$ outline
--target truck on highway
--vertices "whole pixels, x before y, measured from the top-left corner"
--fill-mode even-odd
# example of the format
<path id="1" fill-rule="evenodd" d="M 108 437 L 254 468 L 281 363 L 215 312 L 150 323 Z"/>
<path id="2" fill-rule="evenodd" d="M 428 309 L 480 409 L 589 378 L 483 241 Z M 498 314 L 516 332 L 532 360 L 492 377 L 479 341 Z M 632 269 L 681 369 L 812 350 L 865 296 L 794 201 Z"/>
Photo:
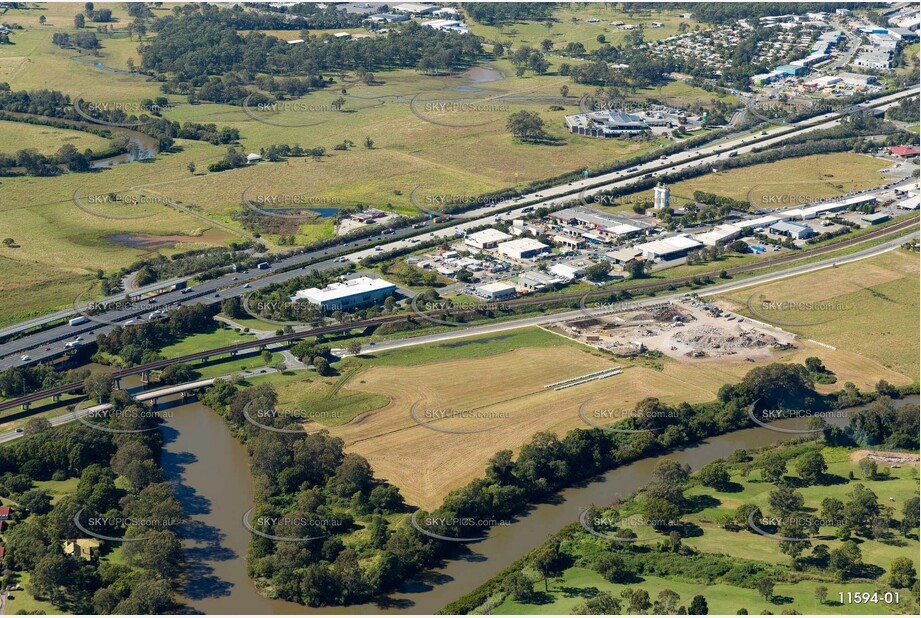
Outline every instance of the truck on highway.
<path id="1" fill-rule="evenodd" d="M 727 154 L 728 157 L 734 157 L 738 156 L 738 152 L 737 151 L 733 151 Z"/>
<path id="2" fill-rule="evenodd" d="M 262 262 L 257 265 L 258 270 L 259 269 L 269 269 L 271 265 L 267 262 Z"/>
<path id="3" fill-rule="evenodd" d="M 89 322 L 89 318 L 82 315 L 77 317 L 70 319 L 68 323 L 72 326 L 81 324 Z"/>

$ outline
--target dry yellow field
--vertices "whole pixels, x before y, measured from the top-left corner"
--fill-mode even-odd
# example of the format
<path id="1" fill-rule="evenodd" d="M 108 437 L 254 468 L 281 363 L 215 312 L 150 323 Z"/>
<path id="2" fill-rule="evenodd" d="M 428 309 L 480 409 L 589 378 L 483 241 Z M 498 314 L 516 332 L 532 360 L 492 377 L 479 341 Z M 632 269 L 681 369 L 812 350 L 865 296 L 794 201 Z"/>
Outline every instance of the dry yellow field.
<path id="1" fill-rule="evenodd" d="M 461 360 L 406 367 L 372 367 L 352 379 L 347 388 L 387 396 L 390 404 L 357 417 L 350 423 L 330 430 L 345 440 L 348 449 L 369 459 L 377 475 L 399 486 L 408 501 L 425 508 L 437 507 L 447 493 L 482 475 L 489 458 L 500 449 L 516 450 L 538 431 L 550 431 L 560 434 L 570 429 L 587 426 L 578 416 L 579 406 L 590 399 L 594 407 L 631 408 L 645 397 L 654 396 L 669 404 L 711 401 L 724 383 L 737 381 L 754 366 L 744 361 L 707 363 L 665 361 L 662 370 L 624 364 L 624 374 L 559 391 L 544 389 L 544 385 L 610 367 L 613 363 L 574 347 L 524 348 L 483 359 Z M 900 376 L 873 362 L 844 351 L 835 352 L 810 344 L 774 360 L 801 361 L 807 356 L 820 355 L 843 380 L 855 381 L 861 388 L 870 388 L 881 376 L 896 382 Z M 470 411 L 480 418 L 455 418 L 435 420 L 426 417 L 426 410 Z M 473 433 L 447 433 L 423 427 L 414 421 L 409 411 L 417 401 L 416 417 L 441 428 L 453 430 L 486 430 Z"/>
<path id="2" fill-rule="evenodd" d="M 349 450 L 368 458 L 377 475 L 399 486 L 407 501 L 427 509 L 439 506 L 447 493 L 482 475 L 489 458 L 500 449 L 516 450 L 538 431 L 551 431 L 559 435 L 573 428 L 587 427 L 578 414 L 580 405 L 590 400 L 592 406 L 630 409 L 645 397 L 656 397 L 668 404 L 703 402 L 715 399 L 720 386 L 740 380 L 755 365 L 744 361 L 676 361 L 664 358 L 662 370 L 623 363 L 624 374 L 559 391 L 544 389 L 544 385 L 611 367 L 613 363 L 577 347 L 562 345 L 558 347 L 524 348 L 484 358 L 446 361 L 406 367 L 378 366 L 361 372 L 346 383 L 347 389 L 387 397 L 389 404 L 358 416 L 347 424 L 330 428 L 331 433 L 344 439 Z M 819 356 L 838 377 L 838 384 L 818 387 L 825 392 L 836 390 L 847 380 L 864 389 L 871 389 L 880 378 L 900 385 L 911 380 L 876 361 L 845 350 L 831 350 L 801 339 L 799 349 L 776 355 L 771 361 L 802 362 L 808 356 Z M 440 428 L 469 433 L 448 433 L 421 426 L 410 415 L 416 401 L 416 417 Z M 432 410 L 454 413 L 455 418 L 434 419 L 426 412 Z M 456 418 L 458 410 L 466 412 L 468 418 Z"/>

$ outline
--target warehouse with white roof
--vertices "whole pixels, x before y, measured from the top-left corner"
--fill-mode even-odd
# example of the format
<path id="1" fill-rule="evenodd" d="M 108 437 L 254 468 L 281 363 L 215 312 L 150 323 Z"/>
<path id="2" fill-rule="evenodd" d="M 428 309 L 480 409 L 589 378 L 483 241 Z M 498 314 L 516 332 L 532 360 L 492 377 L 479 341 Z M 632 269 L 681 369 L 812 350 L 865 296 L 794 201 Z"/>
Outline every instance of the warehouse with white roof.
<path id="1" fill-rule="evenodd" d="M 512 236 L 500 230 L 492 228 L 488 228 L 472 234 L 467 235 L 465 239 L 465 245 L 482 250 L 495 248 L 501 242 L 509 240 Z"/>
<path id="2" fill-rule="evenodd" d="M 333 283 L 323 289 L 311 288 L 299 291 L 289 299 L 293 302 L 303 301 L 320 307 L 325 311 L 347 310 L 382 302 L 397 289 L 395 285 L 383 279 L 361 276 L 353 279 Z"/>
<path id="3" fill-rule="evenodd" d="M 694 238 L 707 246 L 717 246 L 727 243 L 740 237 L 742 233 L 742 228 L 736 225 L 730 224 L 720 224 L 712 230 L 704 233 L 694 235 Z"/>
<path id="4" fill-rule="evenodd" d="M 527 259 L 535 257 L 548 250 L 549 246 L 533 239 L 527 238 L 522 238 L 498 244 L 497 251 L 501 254 L 512 259 Z"/>
<path id="5" fill-rule="evenodd" d="M 692 250 L 703 247 L 703 243 L 697 240 L 691 238 L 687 235 L 678 235 L 637 245 L 633 248 L 638 251 L 645 257 L 649 259 L 654 259 L 658 258 L 666 260 L 674 259 L 686 256 Z"/>

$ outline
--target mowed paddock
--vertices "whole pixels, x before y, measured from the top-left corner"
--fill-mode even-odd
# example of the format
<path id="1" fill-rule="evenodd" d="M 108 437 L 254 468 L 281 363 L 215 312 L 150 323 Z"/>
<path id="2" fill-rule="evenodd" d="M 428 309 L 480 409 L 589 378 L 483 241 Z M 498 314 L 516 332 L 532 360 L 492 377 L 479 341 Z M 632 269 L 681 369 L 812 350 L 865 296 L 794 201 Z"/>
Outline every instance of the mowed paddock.
<path id="1" fill-rule="evenodd" d="M 344 385 L 344 389 L 382 395 L 390 399 L 386 406 L 358 415 L 353 421 L 330 429 L 331 433 L 344 439 L 348 450 L 365 456 L 377 474 L 398 486 L 409 503 L 428 509 L 437 508 L 449 492 L 483 475 L 489 458 L 502 448 L 516 451 L 538 431 L 548 431 L 561 435 L 570 429 L 588 427 L 579 417 L 579 407 L 588 401 L 590 408 L 630 409 L 645 397 L 657 397 L 667 404 L 712 401 L 723 384 L 737 381 L 756 365 L 741 360 L 709 362 L 663 360 L 661 369 L 609 360 L 561 337 L 558 347 L 523 347 L 486 357 L 402 366 L 375 366 L 357 373 Z M 799 349 L 774 356 L 773 361 L 800 362 L 808 356 L 820 356 L 839 377 L 839 386 L 822 387 L 831 391 L 848 381 L 869 389 L 882 377 L 898 384 L 906 379 L 876 362 L 843 350 L 832 351 L 817 345 L 804 343 Z M 558 391 L 542 388 L 546 385 L 619 365 L 623 374 Z M 453 433 L 423 427 L 412 418 L 411 409 L 416 402 L 416 416 L 425 423 Z M 438 411 L 433 419 L 428 411 Z"/>

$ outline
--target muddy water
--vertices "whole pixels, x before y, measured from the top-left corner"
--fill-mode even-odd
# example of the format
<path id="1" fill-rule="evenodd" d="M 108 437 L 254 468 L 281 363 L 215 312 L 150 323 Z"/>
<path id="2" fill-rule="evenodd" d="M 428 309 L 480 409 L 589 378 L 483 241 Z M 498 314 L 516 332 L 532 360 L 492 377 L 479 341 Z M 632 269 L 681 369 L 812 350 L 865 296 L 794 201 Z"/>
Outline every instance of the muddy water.
<path id="1" fill-rule="evenodd" d="M 161 235 L 157 236 L 144 234 L 124 233 L 111 236 L 110 240 L 118 244 L 132 248 L 154 251 L 184 243 L 222 244 L 231 236 L 224 231 L 210 229 L 197 236 L 177 234 L 173 235 Z"/>
<path id="2" fill-rule="evenodd" d="M 253 505 L 253 489 L 248 468 L 246 450 L 229 432 L 220 416 L 198 402 L 175 407 L 163 427 L 166 441 L 163 463 L 192 522 L 185 528 L 188 581 L 184 591 L 185 601 L 193 610 L 211 614 L 432 613 L 480 585 L 563 527 L 577 520 L 581 511 L 592 504 L 607 505 L 618 496 L 631 493 L 648 482 L 657 459 L 645 460 L 617 469 L 581 487 L 565 490 L 551 503 L 538 505 L 511 525 L 496 527 L 489 532 L 489 538 L 459 552 L 418 582 L 407 583 L 403 589 L 377 604 L 335 608 L 313 609 L 282 601 L 272 601 L 260 595 L 246 574 L 245 559 L 251 534 L 242 525 L 242 515 Z M 758 448 L 786 439 L 792 436 L 763 428 L 751 428 L 716 437 L 668 456 L 695 469 L 717 458 L 726 457 L 738 448 Z M 795 419 L 776 424 L 785 427 L 802 426 Z M 917 396 L 905 402 L 918 403 Z"/>

